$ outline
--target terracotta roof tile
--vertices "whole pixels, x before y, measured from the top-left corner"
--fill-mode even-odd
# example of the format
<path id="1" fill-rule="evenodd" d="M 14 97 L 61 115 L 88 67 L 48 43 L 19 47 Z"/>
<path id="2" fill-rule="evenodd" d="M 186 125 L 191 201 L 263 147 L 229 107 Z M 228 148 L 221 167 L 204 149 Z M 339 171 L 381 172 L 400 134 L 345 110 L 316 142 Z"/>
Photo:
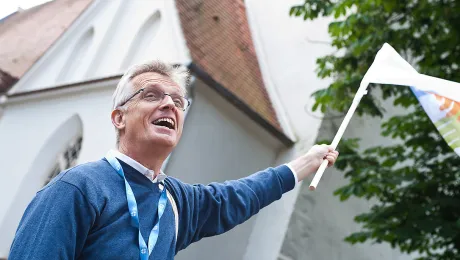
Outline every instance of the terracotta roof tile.
<path id="1" fill-rule="evenodd" d="M 92 0 L 55 0 L 36 7 L 22 11 L 18 11 L 0 22 L 0 70 L 9 74 L 15 78 L 20 78 L 52 45 L 84 10 L 88 7 Z M 0 89 L 10 87 L 5 85 L 0 85 Z"/>
<path id="2" fill-rule="evenodd" d="M 273 126 L 281 130 L 278 120 L 264 85 L 247 19 L 245 6 L 243 0 L 175 0 L 178 10 L 185 38 L 191 54 L 193 62 L 207 72 L 213 79 L 221 84 L 242 101 L 261 116 Z"/>

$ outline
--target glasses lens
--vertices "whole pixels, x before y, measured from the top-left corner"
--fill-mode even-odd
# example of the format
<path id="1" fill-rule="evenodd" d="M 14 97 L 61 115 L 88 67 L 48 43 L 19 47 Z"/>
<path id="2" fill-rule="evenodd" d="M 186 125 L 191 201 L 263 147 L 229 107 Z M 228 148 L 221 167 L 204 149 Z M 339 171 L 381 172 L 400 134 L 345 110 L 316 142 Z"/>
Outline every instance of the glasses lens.
<path id="1" fill-rule="evenodd" d="M 185 98 L 179 95 L 175 94 L 171 94 L 170 96 L 174 103 L 177 108 L 185 110 L 188 103 L 188 102 Z"/>
<path id="2" fill-rule="evenodd" d="M 156 88 L 150 87 L 152 88 L 145 88 L 143 92 L 142 93 L 142 98 L 147 101 L 151 102 L 158 101 L 162 99 L 164 95 L 162 91 Z"/>
<path id="3" fill-rule="evenodd" d="M 153 87 L 148 87 L 147 89 L 146 87 L 142 93 L 142 98 L 147 101 L 150 102 L 157 102 L 163 100 L 164 96 L 166 95 L 170 96 L 175 106 L 180 109 L 184 110 L 188 107 L 189 102 L 186 98 L 178 94 L 165 94 L 164 92 L 157 88 Z"/>

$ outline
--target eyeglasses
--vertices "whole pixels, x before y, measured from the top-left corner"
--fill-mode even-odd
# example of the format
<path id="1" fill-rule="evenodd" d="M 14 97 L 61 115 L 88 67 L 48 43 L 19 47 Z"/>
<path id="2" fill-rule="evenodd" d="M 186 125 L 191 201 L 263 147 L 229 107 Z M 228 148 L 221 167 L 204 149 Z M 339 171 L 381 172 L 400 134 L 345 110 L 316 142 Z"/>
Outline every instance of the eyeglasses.
<path id="1" fill-rule="evenodd" d="M 166 93 L 162 91 L 155 87 L 145 87 L 147 88 L 142 88 L 137 91 L 132 95 L 124 102 L 120 105 L 120 107 L 125 105 L 127 103 L 133 98 L 137 95 L 141 93 L 141 99 L 146 101 L 149 102 L 158 102 L 163 101 L 166 95 L 167 96 L 171 97 L 172 100 L 176 108 L 180 109 L 180 110 L 184 111 L 189 107 L 190 103 L 190 101 L 186 98 L 180 95 L 176 94 L 172 94 Z"/>

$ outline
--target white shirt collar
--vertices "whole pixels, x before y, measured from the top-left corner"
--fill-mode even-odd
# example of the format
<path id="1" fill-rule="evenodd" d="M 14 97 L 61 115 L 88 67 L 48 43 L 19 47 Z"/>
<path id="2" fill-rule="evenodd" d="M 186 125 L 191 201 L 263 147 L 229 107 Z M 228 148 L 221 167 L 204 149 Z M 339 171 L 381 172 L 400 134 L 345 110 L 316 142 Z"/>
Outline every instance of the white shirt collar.
<path id="1" fill-rule="evenodd" d="M 110 152 L 117 158 L 121 160 L 135 169 L 141 173 L 153 182 L 155 183 L 159 182 L 163 182 L 165 178 L 166 179 L 167 175 L 162 172 L 159 173 L 155 179 L 153 179 L 153 176 L 155 176 L 154 171 L 147 168 L 141 164 L 130 157 L 122 153 L 117 150 L 111 150 Z"/>

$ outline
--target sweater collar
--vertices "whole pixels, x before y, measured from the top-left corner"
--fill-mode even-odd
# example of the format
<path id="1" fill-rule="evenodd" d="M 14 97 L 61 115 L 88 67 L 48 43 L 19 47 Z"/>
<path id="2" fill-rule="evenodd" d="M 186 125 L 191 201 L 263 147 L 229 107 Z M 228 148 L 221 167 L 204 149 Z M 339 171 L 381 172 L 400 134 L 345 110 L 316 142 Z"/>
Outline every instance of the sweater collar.
<path id="1" fill-rule="evenodd" d="M 130 157 L 122 153 L 117 150 L 110 150 L 110 154 L 111 153 L 118 159 L 122 161 L 141 173 L 154 183 L 161 182 L 163 182 L 165 178 L 166 179 L 167 175 L 162 172 L 161 172 L 153 179 L 154 175 L 155 177 L 154 171 L 147 168 L 143 165 Z"/>

